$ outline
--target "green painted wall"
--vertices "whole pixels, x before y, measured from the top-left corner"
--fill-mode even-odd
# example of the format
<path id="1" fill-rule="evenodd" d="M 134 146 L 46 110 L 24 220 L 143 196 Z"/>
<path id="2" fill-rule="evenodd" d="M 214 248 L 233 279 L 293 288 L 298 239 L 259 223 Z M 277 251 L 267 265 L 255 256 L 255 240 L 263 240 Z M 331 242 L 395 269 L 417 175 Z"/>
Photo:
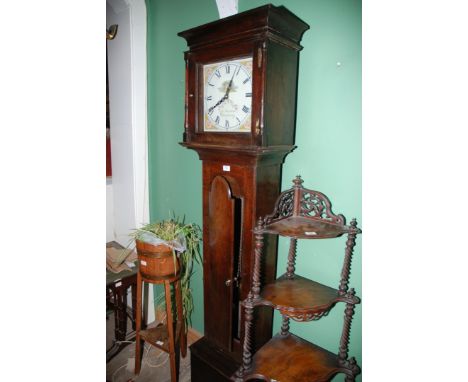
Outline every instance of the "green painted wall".
<path id="1" fill-rule="evenodd" d="M 270 2 L 276 5 L 283 5 L 310 25 L 302 40 L 303 49 L 300 54 L 296 135 L 297 149 L 287 157 L 283 169 L 282 189 L 289 188 L 295 175 L 300 173 L 305 181 L 304 186 L 321 191 L 332 200 L 334 213 L 342 213 L 349 219 L 355 216 L 362 227 L 361 212 L 361 2 L 356 0 L 283 0 Z M 215 0 L 184 1 L 180 0 L 148 0 L 148 112 L 149 146 L 150 208 L 151 220 L 167 218 L 171 211 L 201 225 L 202 221 L 201 186 L 201 163 L 196 153 L 179 146 L 183 132 L 184 98 L 184 66 L 183 53 L 187 47 L 184 39 L 178 37 L 177 32 L 218 19 Z M 299 274 L 334 287 L 338 286 L 346 238 L 336 240 L 302 241 L 298 247 L 297 269 Z M 345 305 L 339 304 L 327 317 L 313 323 L 291 324 L 292 331 L 332 351 L 337 352 Z M 197 268 L 192 284 L 196 307 L 193 317 L 193 327 L 203 333 L 203 313 L 202 270 Z M 361 306 L 358 306 L 352 327 L 350 353 L 361 363 Z M 350 284 L 361 297 L 361 239 L 359 238 L 354 257 Z M 239 0 L 239 12 L 269 3 L 261 0 Z M 287 242 L 281 239 L 279 247 L 279 272 L 283 272 L 287 249 Z M 275 316 L 275 331 L 279 330 L 280 320 Z"/>

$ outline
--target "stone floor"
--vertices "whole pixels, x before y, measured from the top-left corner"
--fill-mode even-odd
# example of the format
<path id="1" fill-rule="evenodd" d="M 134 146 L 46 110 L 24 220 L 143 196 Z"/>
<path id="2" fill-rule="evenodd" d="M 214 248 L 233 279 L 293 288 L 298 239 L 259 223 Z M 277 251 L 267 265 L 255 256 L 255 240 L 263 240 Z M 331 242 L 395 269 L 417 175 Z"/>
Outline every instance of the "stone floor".
<path id="1" fill-rule="evenodd" d="M 130 381 L 141 382 L 170 382 L 169 358 L 168 354 L 146 343 L 143 355 L 142 365 L 140 375 L 136 376 L 134 373 L 135 342 L 127 344 L 124 349 L 106 364 L 106 382 L 126 382 Z M 190 352 L 187 348 L 187 356 L 180 361 L 179 382 L 190 382 Z M 112 314 L 106 321 L 106 349 L 109 349 L 112 345 L 114 325 L 114 319 Z"/>

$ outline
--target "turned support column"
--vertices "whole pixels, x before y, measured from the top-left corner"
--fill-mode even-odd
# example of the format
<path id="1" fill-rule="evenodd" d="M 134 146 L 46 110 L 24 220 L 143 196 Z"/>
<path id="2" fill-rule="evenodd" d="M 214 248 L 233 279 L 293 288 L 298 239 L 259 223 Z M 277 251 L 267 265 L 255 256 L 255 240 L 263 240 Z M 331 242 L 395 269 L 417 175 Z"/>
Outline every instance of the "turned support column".
<path id="1" fill-rule="evenodd" d="M 339 352 L 338 356 L 340 361 L 345 361 L 348 357 L 348 349 L 350 332 L 351 324 L 355 309 L 354 303 L 347 303 L 345 311 L 344 321 L 342 334 L 340 342 Z M 350 296 L 354 297 L 355 293 L 353 287 L 349 292 Z"/>
<path id="2" fill-rule="evenodd" d="M 282 318 L 281 335 L 285 335 L 289 334 L 289 317 L 288 317 L 285 315 L 283 315 Z"/>
<path id="3" fill-rule="evenodd" d="M 288 278 L 294 278 L 295 274 L 296 249 L 297 247 L 297 238 L 291 238 L 290 242 L 290 246 L 288 254 L 288 259 L 287 263 L 286 276 Z M 289 332 L 289 317 L 283 314 L 282 318 L 281 335 L 287 335 Z"/>
<path id="4" fill-rule="evenodd" d="M 287 269 L 286 276 L 289 278 L 293 278 L 295 273 L 296 250 L 297 246 L 297 239 L 295 238 L 291 238 L 290 242 L 290 246 L 288 256 Z"/>
<path id="5" fill-rule="evenodd" d="M 254 265 L 252 283 L 252 287 L 253 299 L 259 298 L 260 290 L 261 259 L 264 242 L 263 244 L 263 235 L 260 231 L 262 227 L 263 223 L 262 218 L 259 218 L 255 231 L 255 235 L 254 260 Z"/>
<path id="6" fill-rule="evenodd" d="M 339 288 L 339 292 L 342 294 L 346 293 L 348 289 L 349 277 L 350 273 L 351 263 L 353 252 L 354 247 L 356 243 L 356 237 L 360 230 L 356 227 L 357 225 L 356 219 L 353 219 L 350 224 L 351 228 L 346 242 L 345 257 L 341 275 L 341 279 Z"/>
<path id="7" fill-rule="evenodd" d="M 254 265 L 252 279 L 252 287 L 247 298 L 243 303 L 245 312 L 245 326 L 243 348 L 242 365 L 236 373 L 235 380 L 241 382 L 244 375 L 244 372 L 250 369 L 252 361 L 252 329 L 254 314 L 254 301 L 259 298 L 260 289 L 261 258 L 263 246 L 263 235 L 260 231 L 263 225 L 263 221 L 260 217 L 255 230 Z"/>
<path id="8" fill-rule="evenodd" d="M 251 351 L 252 345 L 252 330 L 253 314 L 252 295 L 250 292 L 246 301 L 245 308 L 245 332 L 243 348 L 242 366 L 239 371 L 238 376 L 242 376 L 244 371 L 250 370 L 252 359 L 252 355 Z"/>

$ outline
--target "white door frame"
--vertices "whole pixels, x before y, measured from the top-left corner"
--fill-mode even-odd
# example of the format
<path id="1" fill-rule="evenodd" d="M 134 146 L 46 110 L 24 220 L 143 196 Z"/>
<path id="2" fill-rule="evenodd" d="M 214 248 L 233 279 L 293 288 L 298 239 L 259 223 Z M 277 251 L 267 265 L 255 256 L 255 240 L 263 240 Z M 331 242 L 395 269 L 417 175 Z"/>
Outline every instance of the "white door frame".
<path id="1" fill-rule="evenodd" d="M 117 34 L 114 40 L 108 42 L 109 94 L 111 137 L 111 149 L 113 173 L 112 179 L 114 220 L 114 240 L 125 246 L 129 240 L 128 236 L 132 229 L 136 228 L 149 221 L 148 172 L 147 141 L 147 87 L 146 62 L 147 58 L 146 49 L 146 5 L 144 0 L 106 0 L 113 12 L 109 12 L 107 16 L 107 28 L 113 23 L 120 25 Z"/>
<path id="2" fill-rule="evenodd" d="M 129 234 L 136 228 L 149 221 L 148 165 L 147 112 L 147 70 L 146 35 L 147 31 L 146 6 L 145 0 L 107 0 L 108 11 L 106 23 L 106 28 L 113 24 L 118 24 L 118 30 L 115 39 L 108 42 L 109 110 L 111 133 L 112 179 L 113 239 L 124 246 L 129 244 Z M 148 322 L 154 321 L 153 288 L 149 288 L 149 299 Z"/>

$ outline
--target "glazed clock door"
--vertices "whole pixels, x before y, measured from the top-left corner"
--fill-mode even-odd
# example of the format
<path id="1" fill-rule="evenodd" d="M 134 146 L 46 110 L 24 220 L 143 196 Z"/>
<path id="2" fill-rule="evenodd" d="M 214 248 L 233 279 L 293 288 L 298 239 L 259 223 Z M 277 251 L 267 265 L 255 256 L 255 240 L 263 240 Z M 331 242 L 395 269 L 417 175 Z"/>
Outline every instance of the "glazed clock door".
<path id="1" fill-rule="evenodd" d="M 236 229 L 239 211 L 238 205 L 240 201 L 233 196 L 227 179 L 221 176 L 216 176 L 212 182 L 209 195 L 208 230 L 209 234 L 208 243 L 209 250 L 208 254 L 209 258 L 205 258 L 205 272 L 204 277 L 205 281 L 209 280 L 210 287 L 205 292 L 205 314 L 210 318 L 205 321 L 205 335 L 213 340 L 226 349 L 232 351 L 233 336 L 234 332 L 231 328 L 237 324 L 233 319 L 236 312 L 236 305 L 234 301 L 234 290 L 236 286 L 235 269 L 236 252 L 239 244 L 236 239 L 239 235 Z"/>
<path id="2" fill-rule="evenodd" d="M 209 64 L 203 66 L 203 97 L 204 101 L 203 118 L 203 132 L 246 133 L 251 133 L 252 86 L 252 58 L 248 57 L 241 59 L 233 60 Z"/>

